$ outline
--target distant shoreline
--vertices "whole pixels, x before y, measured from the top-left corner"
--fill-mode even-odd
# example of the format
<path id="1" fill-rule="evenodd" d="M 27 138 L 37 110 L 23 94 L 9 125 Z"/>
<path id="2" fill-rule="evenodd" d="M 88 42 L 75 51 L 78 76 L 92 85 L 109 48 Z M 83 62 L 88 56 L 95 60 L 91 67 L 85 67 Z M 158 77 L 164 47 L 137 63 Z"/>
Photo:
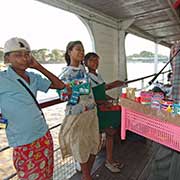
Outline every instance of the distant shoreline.
<path id="1" fill-rule="evenodd" d="M 127 58 L 127 62 L 134 63 L 154 63 L 154 61 L 152 60 L 147 60 L 149 61 L 145 60 L 147 61 L 143 60 L 128 60 Z M 49 62 L 43 62 L 39 61 L 39 63 L 44 64 L 64 64 L 67 62 L 51 62 L 53 61 Z M 169 61 L 164 61 L 160 60 L 158 62 L 162 63 L 166 63 Z M 4 66 L 4 62 L 2 61 L 0 61 L 0 66 Z"/>
<path id="2" fill-rule="evenodd" d="M 132 62 L 137 63 L 154 63 L 154 61 L 152 60 L 147 60 L 149 61 L 145 60 L 147 61 L 143 60 L 128 60 L 127 58 L 127 62 L 134 63 Z M 169 61 L 164 61 L 160 60 L 157 62 L 162 63 L 167 63 Z"/>

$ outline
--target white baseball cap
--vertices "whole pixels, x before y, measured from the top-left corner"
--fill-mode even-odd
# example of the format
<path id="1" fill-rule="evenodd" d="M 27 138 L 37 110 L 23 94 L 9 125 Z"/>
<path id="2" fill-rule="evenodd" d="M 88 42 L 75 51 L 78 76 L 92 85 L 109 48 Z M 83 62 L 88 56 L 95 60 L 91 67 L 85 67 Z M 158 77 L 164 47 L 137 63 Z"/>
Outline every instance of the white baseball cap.
<path id="1" fill-rule="evenodd" d="M 29 51 L 31 51 L 30 47 L 26 40 L 25 40 L 21 38 L 15 37 L 13 38 L 12 38 L 6 41 L 5 45 L 4 46 L 4 53 L 6 53 L 18 51 L 24 50 Z"/>

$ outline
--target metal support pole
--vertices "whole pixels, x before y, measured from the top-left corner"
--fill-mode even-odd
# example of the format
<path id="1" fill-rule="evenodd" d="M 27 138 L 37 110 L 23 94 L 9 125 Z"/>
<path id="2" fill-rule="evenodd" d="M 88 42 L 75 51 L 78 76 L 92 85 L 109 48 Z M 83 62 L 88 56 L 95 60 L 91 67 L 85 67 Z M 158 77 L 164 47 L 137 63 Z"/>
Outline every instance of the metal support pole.
<path id="1" fill-rule="evenodd" d="M 158 71 L 158 43 L 155 43 L 155 48 L 154 61 L 154 73 L 157 73 Z"/>

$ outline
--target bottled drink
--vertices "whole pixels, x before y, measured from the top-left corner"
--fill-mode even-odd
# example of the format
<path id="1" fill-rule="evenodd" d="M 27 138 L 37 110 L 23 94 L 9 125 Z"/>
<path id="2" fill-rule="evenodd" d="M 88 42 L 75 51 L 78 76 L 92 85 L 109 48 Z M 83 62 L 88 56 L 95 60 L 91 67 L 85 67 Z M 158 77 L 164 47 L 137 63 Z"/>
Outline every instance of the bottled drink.
<path id="1" fill-rule="evenodd" d="M 180 115 L 180 104 L 173 104 L 173 113 L 176 114 Z"/>
<path id="2" fill-rule="evenodd" d="M 79 97 L 80 96 L 79 89 L 75 87 L 73 88 L 72 89 L 72 93 L 71 97 L 69 101 L 72 105 L 74 105 L 78 103 Z"/>
<path id="3" fill-rule="evenodd" d="M 122 92 L 121 96 L 122 98 L 126 98 L 127 96 L 126 92 L 126 88 L 122 88 Z"/>
<path id="4" fill-rule="evenodd" d="M 135 102 L 141 103 L 141 100 L 140 93 L 141 92 L 137 91 L 135 93 Z"/>

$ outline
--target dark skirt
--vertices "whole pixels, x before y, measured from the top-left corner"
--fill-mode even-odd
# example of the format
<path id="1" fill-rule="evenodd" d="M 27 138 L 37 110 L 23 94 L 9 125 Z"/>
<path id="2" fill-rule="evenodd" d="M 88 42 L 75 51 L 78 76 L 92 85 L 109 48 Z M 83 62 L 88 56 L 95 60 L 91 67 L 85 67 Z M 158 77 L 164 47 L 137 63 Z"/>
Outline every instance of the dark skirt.
<path id="1" fill-rule="evenodd" d="M 98 109 L 98 115 L 99 123 L 99 127 L 100 131 L 104 131 L 102 130 L 108 128 L 118 129 L 120 125 L 121 113 L 120 109 L 119 111 L 103 111 L 103 112 Z"/>

